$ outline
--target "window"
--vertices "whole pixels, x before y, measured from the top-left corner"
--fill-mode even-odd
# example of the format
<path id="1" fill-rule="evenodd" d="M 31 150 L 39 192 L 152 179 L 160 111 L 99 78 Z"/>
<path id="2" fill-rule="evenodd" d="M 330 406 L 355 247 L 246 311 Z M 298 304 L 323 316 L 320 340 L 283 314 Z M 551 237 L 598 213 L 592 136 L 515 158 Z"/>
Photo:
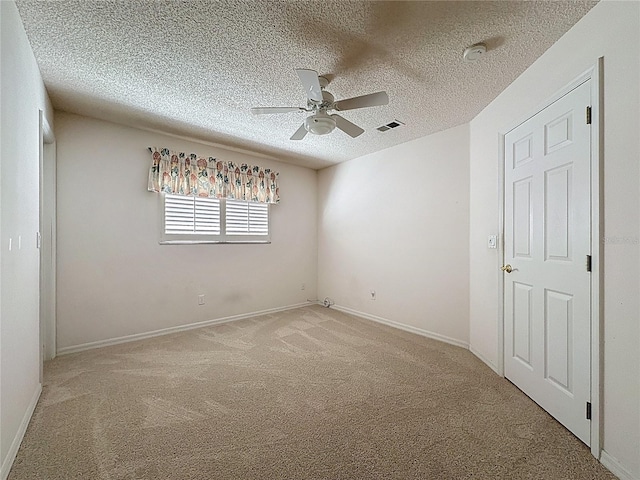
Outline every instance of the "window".
<path id="1" fill-rule="evenodd" d="M 163 211 L 161 243 L 165 244 L 194 243 L 270 243 L 269 224 L 269 204 L 249 202 L 227 199 L 221 199 L 163 194 Z"/>
<path id="2" fill-rule="evenodd" d="M 269 212 L 268 208 L 268 204 L 262 203 L 246 202 L 227 199 L 225 203 L 226 231 L 227 235 L 268 235 L 269 231 L 268 216 Z"/>
<path id="3" fill-rule="evenodd" d="M 200 198 L 175 195 L 165 195 L 164 208 L 164 235 L 220 235 L 220 202 L 218 199 L 206 198 Z"/>

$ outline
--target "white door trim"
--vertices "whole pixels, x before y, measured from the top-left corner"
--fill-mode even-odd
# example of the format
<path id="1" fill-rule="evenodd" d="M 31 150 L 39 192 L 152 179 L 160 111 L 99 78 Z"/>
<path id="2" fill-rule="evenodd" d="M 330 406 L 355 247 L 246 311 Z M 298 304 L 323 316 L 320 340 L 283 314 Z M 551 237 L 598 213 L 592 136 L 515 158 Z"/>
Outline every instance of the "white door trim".
<path id="1" fill-rule="evenodd" d="M 505 158 L 504 143 L 506 134 L 538 113 L 586 81 L 591 81 L 592 134 L 591 139 L 591 247 L 592 263 L 591 286 L 591 425 L 590 442 L 592 455 L 600 460 L 601 452 L 601 433 L 603 426 L 602 405 L 600 401 L 603 383 L 602 332 L 602 305 L 600 300 L 602 295 L 600 277 L 603 258 L 602 251 L 603 247 L 600 239 L 602 211 L 601 197 L 602 193 L 602 166 L 603 152 L 601 139 L 604 131 L 602 110 L 603 88 L 603 57 L 600 57 L 595 65 L 553 95 L 533 112 L 514 124 L 507 130 L 499 133 L 499 207 L 498 218 L 500 237 L 498 248 L 498 269 L 504 262 L 504 210 L 505 206 L 504 183 L 504 166 Z M 504 330 L 505 326 L 504 311 L 504 275 L 499 275 L 498 320 L 498 361 L 497 372 L 504 377 Z"/>
<path id="2" fill-rule="evenodd" d="M 56 354 L 56 315 L 55 292 L 56 268 L 56 234 L 55 225 L 56 219 L 55 194 L 56 190 L 55 163 L 55 153 L 56 149 L 54 133 L 43 111 L 40 109 L 40 126 L 39 193 L 40 197 L 39 208 L 40 264 L 39 291 L 40 305 L 39 309 L 40 325 L 40 378 L 42 382 L 43 368 L 43 361 L 53 359 Z"/>

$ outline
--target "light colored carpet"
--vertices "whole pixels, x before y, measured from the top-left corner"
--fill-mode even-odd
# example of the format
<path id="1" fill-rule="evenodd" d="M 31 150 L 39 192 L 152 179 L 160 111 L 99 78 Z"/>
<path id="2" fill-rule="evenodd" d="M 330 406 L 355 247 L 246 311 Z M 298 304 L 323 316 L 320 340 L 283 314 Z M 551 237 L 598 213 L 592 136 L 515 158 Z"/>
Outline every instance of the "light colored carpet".
<path id="1" fill-rule="evenodd" d="M 468 351 L 315 305 L 285 312 L 57 358 L 46 365 L 44 390 L 10 475 L 9 480 L 36 479 L 398 479 L 615 479 L 591 455 L 585 446 L 510 383 L 498 377 Z"/>

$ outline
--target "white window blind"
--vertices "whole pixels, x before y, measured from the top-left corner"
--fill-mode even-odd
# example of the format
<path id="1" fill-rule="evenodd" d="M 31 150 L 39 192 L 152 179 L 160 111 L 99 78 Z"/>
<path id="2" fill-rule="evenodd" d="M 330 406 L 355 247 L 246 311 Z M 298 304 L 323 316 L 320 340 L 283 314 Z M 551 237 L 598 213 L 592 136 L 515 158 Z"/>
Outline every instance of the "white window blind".
<path id="1" fill-rule="evenodd" d="M 268 235 L 268 229 L 269 225 L 268 218 L 268 204 L 239 201 L 227 199 L 225 208 L 226 224 L 226 235 Z"/>
<path id="2" fill-rule="evenodd" d="M 236 200 L 163 194 L 163 217 L 160 244 L 220 243 L 270 243 L 269 216 L 269 204 L 242 201 Z"/>
<path id="3" fill-rule="evenodd" d="M 175 195 L 165 194 L 164 213 L 164 233 L 170 235 L 185 235 L 194 234 L 219 235 L 221 230 L 220 215 L 220 200 L 213 198 L 205 198 Z"/>

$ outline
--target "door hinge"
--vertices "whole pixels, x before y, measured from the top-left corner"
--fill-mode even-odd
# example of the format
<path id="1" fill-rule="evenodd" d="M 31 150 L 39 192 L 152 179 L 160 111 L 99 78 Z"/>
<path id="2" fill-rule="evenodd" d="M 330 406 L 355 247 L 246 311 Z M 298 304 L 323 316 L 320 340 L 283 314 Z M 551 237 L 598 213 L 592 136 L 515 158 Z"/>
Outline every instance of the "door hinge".
<path id="1" fill-rule="evenodd" d="M 587 254 L 586 265 L 587 272 L 591 272 L 592 270 L 592 256 Z"/>
<path id="2" fill-rule="evenodd" d="M 592 110 L 591 106 L 587 106 L 586 109 L 586 122 L 587 124 L 591 124 L 592 122 Z"/>
<path id="3" fill-rule="evenodd" d="M 591 402 L 587 402 L 586 405 L 586 418 L 587 420 L 591 420 L 592 416 Z"/>

